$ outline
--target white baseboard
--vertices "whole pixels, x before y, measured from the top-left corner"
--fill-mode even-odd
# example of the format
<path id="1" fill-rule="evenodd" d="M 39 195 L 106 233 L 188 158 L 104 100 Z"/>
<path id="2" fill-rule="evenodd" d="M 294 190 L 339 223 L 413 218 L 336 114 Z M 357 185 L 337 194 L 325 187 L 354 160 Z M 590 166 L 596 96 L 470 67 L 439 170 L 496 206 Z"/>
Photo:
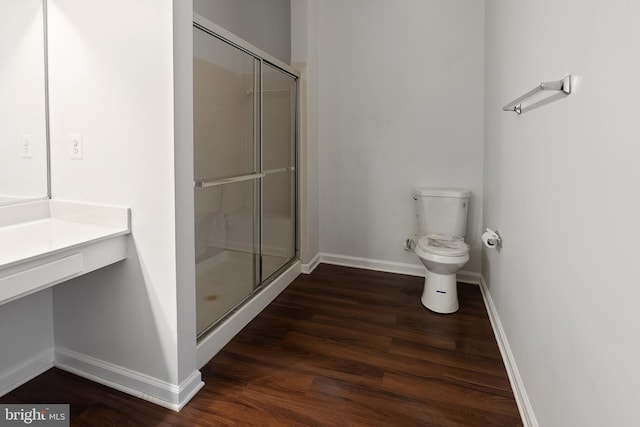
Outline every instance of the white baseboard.
<path id="1" fill-rule="evenodd" d="M 101 360 L 60 347 L 55 347 L 55 366 L 61 369 L 142 399 L 179 412 L 204 384 L 201 380 L 201 375 L 199 371 L 194 371 L 191 376 L 179 385 L 172 384 L 144 374 L 115 365 Z"/>
<path id="2" fill-rule="evenodd" d="M 0 396 L 4 395 L 34 378 L 43 373 L 54 366 L 54 352 L 52 347 L 37 355 L 0 372 Z"/>
<path id="3" fill-rule="evenodd" d="M 379 271 L 403 274 L 421 277 L 425 277 L 427 271 L 423 265 L 404 263 L 374 259 L 324 253 L 319 253 L 319 263 L 323 263 Z M 465 283 L 476 284 L 480 284 L 480 274 L 475 272 L 465 271 L 459 271 L 457 274 L 457 281 Z"/>
<path id="4" fill-rule="evenodd" d="M 389 272 L 424 277 L 426 270 L 422 265 L 395 262 L 375 259 L 356 257 L 336 254 L 324 253 L 320 253 L 320 263 L 324 263 L 343 266 L 359 268 L 371 270 Z"/>
<path id="5" fill-rule="evenodd" d="M 476 272 L 468 271 L 461 270 L 456 273 L 456 278 L 457 282 L 465 283 L 469 284 L 480 285 L 481 281 L 481 274 Z"/>
<path id="6" fill-rule="evenodd" d="M 216 354 L 243 328 L 252 320 L 270 303 L 301 273 L 301 264 L 298 260 L 282 274 L 251 299 L 234 312 L 207 335 L 198 342 L 197 349 L 197 367 L 201 368 Z"/>
<path id="7" fill-rule="evenodd" d="M 538 424 L 516 363 L 498 314 L 487 285 L 482 275 L 480 278 L 480 287 L 484 301 L 488 314 L 508 376 L 514 395 L 523 423 L 524 427 L 538 427 Z"/>
<path id="8" fill-rule="evenodd" d="M 309 262 L 309 263 L 304 264 L 306 263 L 301 264 L 301 272 L 304 274 L 311 274 L 320 263 L 320 253 L 317 253 Z"/>

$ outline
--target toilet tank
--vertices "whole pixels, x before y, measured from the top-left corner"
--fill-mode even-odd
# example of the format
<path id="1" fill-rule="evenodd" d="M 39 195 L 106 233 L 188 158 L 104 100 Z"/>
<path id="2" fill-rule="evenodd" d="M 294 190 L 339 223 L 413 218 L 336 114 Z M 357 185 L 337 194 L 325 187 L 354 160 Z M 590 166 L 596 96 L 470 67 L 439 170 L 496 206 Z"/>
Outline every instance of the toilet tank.
<path id="1" fill-rule="evenodd" d="M 418 229 L 418 234 L 438 234 L 452 236 L 464 237 L 466 232 L 467 217 L 470 191 L 462 189 L 444 188 L 419 187 L 414 190 L 413 195 L 415 203 L 415 210 Z"/>

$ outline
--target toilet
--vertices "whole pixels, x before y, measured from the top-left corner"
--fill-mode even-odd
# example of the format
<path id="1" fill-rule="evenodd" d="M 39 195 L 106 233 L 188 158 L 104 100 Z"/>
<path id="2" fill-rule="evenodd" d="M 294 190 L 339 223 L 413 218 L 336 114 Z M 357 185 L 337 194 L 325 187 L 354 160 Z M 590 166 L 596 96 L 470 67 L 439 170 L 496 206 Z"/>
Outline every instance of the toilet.
<path id="1" fill-rule="evenodd" d="M 464 242 L 470 193 L 468 190 L 445 188 L 420 187 L 415 189 L 413 196 L 418 227 L 418 232 L 414 240 L 414 251 L 427 270 L 421 301 L 424 306 L 430 310 L 439 313 L 455 313 L 459 307 L 457 291 L 456 272 L 469 261 L 469 245 Z"/>

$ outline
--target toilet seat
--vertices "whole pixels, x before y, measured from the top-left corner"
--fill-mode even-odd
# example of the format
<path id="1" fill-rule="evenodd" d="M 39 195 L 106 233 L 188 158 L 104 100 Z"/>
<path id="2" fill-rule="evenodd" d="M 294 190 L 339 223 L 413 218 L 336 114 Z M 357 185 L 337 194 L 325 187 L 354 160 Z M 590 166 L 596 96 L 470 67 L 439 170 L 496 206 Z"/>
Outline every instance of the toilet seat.
<path id="1" fill-rule="evenodd" d="M 417 244 L 418 248 L 425 252 L 436 255 L 453 257 L 467 254 L 469 249 L 469 245 L 465 243 L 462 238 L 455 236 L 448 236 L 433 234 L 423 236 L 419 239 Z"/>

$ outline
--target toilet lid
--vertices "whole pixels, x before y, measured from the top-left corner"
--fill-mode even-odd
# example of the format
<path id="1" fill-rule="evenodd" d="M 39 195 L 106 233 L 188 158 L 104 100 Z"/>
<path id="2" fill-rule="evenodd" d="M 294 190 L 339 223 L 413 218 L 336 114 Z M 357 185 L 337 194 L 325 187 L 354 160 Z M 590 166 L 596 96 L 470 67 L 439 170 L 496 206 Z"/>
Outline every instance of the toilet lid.
<path id="1" fill-rule="evenodd" d="M 462 238 L 454 236 L 447 236 L 431 234 L 421 237 L 418 241 L 419 248 L 426 252 L 436 255 L 451 256 L 460 256 L 465 254 L 469 251 L 469 247 Z"/>

